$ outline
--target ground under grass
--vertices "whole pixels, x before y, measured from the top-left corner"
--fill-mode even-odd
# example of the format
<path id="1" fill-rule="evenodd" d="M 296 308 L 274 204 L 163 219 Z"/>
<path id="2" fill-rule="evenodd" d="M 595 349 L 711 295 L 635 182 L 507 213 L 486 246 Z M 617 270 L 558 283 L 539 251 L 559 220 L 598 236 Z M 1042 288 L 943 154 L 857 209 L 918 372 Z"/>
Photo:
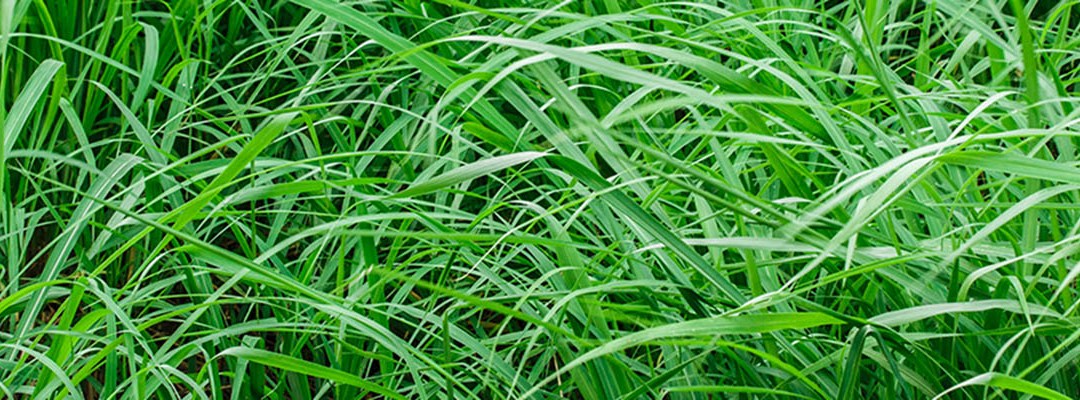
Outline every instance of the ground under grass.
<path id="1" fill-rule="evenodd" d="M 740 0 L 713 2 L 604 1 L 70 0 L 0 0 L 0 396 L 17 398 L 336 399 L 382 398 L 449 399 L 773 399 L 1080 398 L 1080 201 L 1078 71 L 1080 11 L 1076 2 L 1000 0 Z"/>

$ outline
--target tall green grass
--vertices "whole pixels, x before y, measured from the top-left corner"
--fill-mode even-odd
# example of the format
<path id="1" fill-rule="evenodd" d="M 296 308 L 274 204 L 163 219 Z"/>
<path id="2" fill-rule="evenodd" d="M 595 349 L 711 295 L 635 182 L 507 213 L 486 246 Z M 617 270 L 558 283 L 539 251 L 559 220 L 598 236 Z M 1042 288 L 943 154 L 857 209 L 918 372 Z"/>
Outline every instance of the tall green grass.
<path id="1" fill-rule="evenodd" d="M 928 1 L 735 0 L 722 2 L 405 0 L 392 2 L 320 0 L 252 1 L 0 0 L 0 394 L 8 398 L 347 399 L 361 398 L 546 399 L 752 399 L 1080 398 L 1080 292 L 1080 202 L 1077 2 L 1000 0 Z"/>

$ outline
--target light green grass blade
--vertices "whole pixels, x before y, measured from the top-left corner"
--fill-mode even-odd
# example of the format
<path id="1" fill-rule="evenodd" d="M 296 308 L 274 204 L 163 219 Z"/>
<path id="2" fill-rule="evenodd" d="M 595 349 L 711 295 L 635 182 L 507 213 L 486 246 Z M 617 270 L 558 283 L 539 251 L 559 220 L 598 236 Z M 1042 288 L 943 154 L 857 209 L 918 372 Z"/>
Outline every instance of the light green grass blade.
<path id="1" fill-rule="evenodd" d="M 773 314 L 747 315 L 732 317 L 719 317 L 696 320 L 650 328 L 621 337 L 591 350 L 563 366 L 552 375 L 539 382 L 537 386 L 522 394 L 519 398 L 527 398 L 538 390 L 539 386 L 556 379 L 560 375 L 590 360 L 601 357 L 636 346 L 651 342 L 683 337 L 739 335 L 765 333 L 780 330 L 802 329 L 826 325 L 838 324 L 840 321 L 826 315 L 817 313 L 797 313 L 785 314 L 775 313 Z"/>
<path id="2" fill-rule="evenodd" d="M 1040 385 L 998 373 L 986 373 L 974 377 L 958 384 L 935 397 L 935 400 L 943 397 L 952 392 L 965 387 L 974 386 L 985 386 L 1016 391 L 1041 398 L 1056 400 L 1065 400 L 1070 398 L 1058 392 Z"/>
<path id="3" fill-rule="evenodd" d="M 403 399 L 406 398 L 386 388 L 360 378 L 352 374 L 289 356 L 261 350 L 243 347 L 232 347 L 221 352 L 216 356 L 221 357 L 232 356 L 241 358 L 254 362 L 288 371 L 296 372 L 315 377 L 326 379 L 335 383 L 351 385 L 392 399 Z"/>
<path id="4" fill-rule="evenodd" d="M 3 123 L 2 141 L 4 154 L 10 153 L 23 130 L 28 119 L 55 75 L 65 65 L 57 60 L 44 60 L 29 78 L 26 85 L 7 112 Z"/>

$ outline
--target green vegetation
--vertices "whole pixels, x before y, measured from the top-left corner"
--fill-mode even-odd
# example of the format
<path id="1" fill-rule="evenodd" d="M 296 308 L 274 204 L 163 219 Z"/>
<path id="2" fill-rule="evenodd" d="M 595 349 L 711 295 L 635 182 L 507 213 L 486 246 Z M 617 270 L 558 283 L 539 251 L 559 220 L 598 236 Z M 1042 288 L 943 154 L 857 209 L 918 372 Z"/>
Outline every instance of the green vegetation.
<path id="1" fill-rule="evenodd" d="M 409 0 L 400 1 L 276 0 L 0 0 L 0 396 L 7 398 L 348 399 L 370 398 L 463 399 L 771 399 L 1080 398 L 1080 148 L 1078 2 L 1006 0 L 738 0 L 717 2 Z"/>

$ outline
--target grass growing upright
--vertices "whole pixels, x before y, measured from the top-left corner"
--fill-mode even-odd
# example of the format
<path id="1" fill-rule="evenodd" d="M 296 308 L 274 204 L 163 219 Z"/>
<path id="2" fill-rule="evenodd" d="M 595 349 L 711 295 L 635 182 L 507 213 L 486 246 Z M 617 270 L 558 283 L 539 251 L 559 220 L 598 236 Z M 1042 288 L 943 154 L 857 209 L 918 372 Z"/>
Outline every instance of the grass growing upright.
<path id="1" fill-rule="evenodd" d="M 312 398 L 629 399 L 1080 398 L 1080 292 L 1080 202 L 1077 3 L 1009 0 L 913 1 L 740 0 L 719 2 L 591 1 L 572 2 L 252 0 L 220 1 L 0 0 L 0 393 L 11 398 L 307 399 Z"/>

